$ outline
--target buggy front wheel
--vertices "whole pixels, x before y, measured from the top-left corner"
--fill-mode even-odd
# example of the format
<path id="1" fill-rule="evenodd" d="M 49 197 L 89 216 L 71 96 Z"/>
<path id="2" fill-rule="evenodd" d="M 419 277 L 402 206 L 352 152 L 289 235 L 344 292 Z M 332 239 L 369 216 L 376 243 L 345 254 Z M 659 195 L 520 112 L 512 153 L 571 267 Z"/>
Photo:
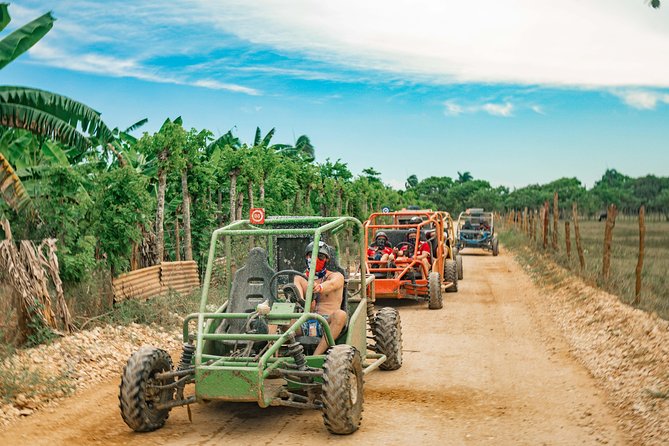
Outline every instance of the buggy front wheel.
<path id="1" fill-rule="evenodd" d="M 361 422 L 363 402 L 363 378 L 362 363 L 360 353 L 353 346 L 342 344 L 333 346 L 328 352 L 323 366 L 324 370 L 322 392 L 323 414 L 324 423 L 329 432 L 336 434 L 351 434 L 357 430 Z"/>
<path id="2" fill-rule="evenodd" d="M 396 308 L 384 307 L 379 310 L 375 316 L 374 331 L 374 337 L 376 348 L 376 352 L 385 355 L 387 360 L 378 367 L 382 370 L 396 370 L 400 368 L 402 364 L 402 341 L 401 322 L 399 313 Z"/>
<path id="3" fill-rule="evenodd" d="M 428 308 L 431 309 L 441 309 L 443 306 L 443 298 L 441 290 L 441 278 L 438 272 L 429 272 L 428 279 L 428 293 L 429 297 Z"/>
<path id="4" fill-rule="evenodd" d="M 146 432 L 153 431 L 162 427 L 169 416 L 169 409 L 157 409 L 157 405 L 166 403 L 173 399 L 174 388 L 162 389 L 158 387 L 169 383 L 155 379 L 155 375 L 162 372 L 172 371 L 172 360 L 168 353 L 161 349 L 146 346 L 141 348 L 130 357 L 122 373 L 119 395 L 121 414 L 124 421 L 129 427 L 138 432 Z"/>

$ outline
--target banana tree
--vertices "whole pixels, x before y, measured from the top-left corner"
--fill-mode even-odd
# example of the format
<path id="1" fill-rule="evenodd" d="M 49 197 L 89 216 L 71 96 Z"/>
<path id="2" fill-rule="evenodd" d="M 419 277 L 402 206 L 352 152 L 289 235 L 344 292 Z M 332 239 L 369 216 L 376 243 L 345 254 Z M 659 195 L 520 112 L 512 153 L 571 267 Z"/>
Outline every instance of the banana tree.
<path id="1" fill-rule="evenodd" d="M 58 141 L 66 145 L 84 151 L 91 147 L 91 141 L 85 134 L 104 140 L 110 139 L 111 131 L 101 119 L 99 113 L 91 108 L 70 98 L 46 91 L 27 87 L 15 86 L 0 86 L 0 127 L 27 130 L 41 138 Z M 23 26 L 0 40 L 0 70 L 32 47 L 51 30 L 55 19 L 49 12 Z M 4 30 L 11 20 L 6 3 L 0 3 L 0 31 Z M 9 163 L 3 163 L 0 174 L 7 178 L 12 177 L 13 191 L 21 190 L 20 181 L 9 173 L 6 166 L 12 167 Z M 26 203 L 25 197 L 19 199 L 4 197 L 8 203 Z M 0 153 L 9 147 L 3 144 L 0 148 Z"/>

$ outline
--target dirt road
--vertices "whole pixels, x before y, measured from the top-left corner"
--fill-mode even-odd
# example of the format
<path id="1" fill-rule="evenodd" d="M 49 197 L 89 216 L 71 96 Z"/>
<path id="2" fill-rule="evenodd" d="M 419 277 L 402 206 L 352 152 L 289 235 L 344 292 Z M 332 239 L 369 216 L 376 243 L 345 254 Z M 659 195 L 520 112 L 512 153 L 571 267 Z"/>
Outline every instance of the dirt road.
<path id="1" fill-rule="evenodd" d="M 214 403 L 192 406 L 193 424 L 189 422 L 185 408 L 174 409 L 165 427 L 155 433 L 134 434 L 122 423 L 117 406 L 117 381 L 112 381 L 67 400 L 57 408 L 28 417 L 0 432 L 0 444 L 60 445 L 93 444 L 253 445 L 322 444 L 326 441 L 341 444 L 537 445 L 544 444 L 629 444 L 605 405 L 605 397 L 584 369 L 569 356 L 568 349 L 543 307 L 541 292 L 509 256 L 503 253 L 497 257 L 471 251 L 464 258 L 465 276 L 458 293 L 446 294 L 444 309 L 430 312 L 424 304 L 399 303 L 403 326 L 405 361 L 402 369 L 392 372 L 374 372 L 367 377 L 365 387 L 365 409 L 361 429 L 352 436 L 338 437 L 327 435 L 319 412 L 279 408 L 260 409 L 255 405 Z"/>

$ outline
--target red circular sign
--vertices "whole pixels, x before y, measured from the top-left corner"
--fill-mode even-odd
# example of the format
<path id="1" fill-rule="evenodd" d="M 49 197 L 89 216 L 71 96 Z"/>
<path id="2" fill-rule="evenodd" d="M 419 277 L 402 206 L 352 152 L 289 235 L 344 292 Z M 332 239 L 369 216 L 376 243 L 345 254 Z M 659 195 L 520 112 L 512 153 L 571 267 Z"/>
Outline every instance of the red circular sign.
<path id="1" fill-rule="evenodd" d="M 264 208 L 251 208 L 250 211 L 250 222 L 253 224 L 264 224 L 265 218 L 265 212 Z"/>

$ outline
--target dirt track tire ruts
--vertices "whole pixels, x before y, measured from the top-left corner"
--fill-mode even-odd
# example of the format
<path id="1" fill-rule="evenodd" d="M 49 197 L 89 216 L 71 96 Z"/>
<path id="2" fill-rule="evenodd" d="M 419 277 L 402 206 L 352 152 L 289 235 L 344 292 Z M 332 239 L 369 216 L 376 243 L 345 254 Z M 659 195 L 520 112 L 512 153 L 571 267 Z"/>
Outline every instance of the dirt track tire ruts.
<path id="1" fill-rule="evenodd" d="M 336 434 L 351 434 L 357 430 L 362 419 L 363 401 L 363 377 L 361 356 L 357 349 L 349 345 L 342 344 L 333 346 L 328 352 L 323 366 L 324 370 L 322 391 L 323 413 L 324 423 L 329 432 Z"/>
<path id="2" fill-rule="evenodd" d="M 170 409 L 160 410 L 154 408 L 153 404 L 157 402 L 166 402 L 173 399 L 174 389 L 155 390 L 147 387 L 152 384 L 167 384 L 155 382 L 153 378 L 156 373 L 172 370 L 172 360 L 168 353 L 161 349 L 150 347 L 142 347 L 130 357 L 123 371 L 119 391 L 119 399 L 122 418 L 129 427 L 138 432 L 149 432 L 161 428 L 165 423 L 169 415 Z"/>
<path id="3" fill-rule="evenodd" d="M 382 370 L 396 370 L 400 368 L 402 364 L 402 336 L 400 315 L 396 308 L 384 307 L 379 310 L 375 316 L 375 329 L 374 336 L 377 352 L 386 355 L 387 360 L 378 367 Z"/>

